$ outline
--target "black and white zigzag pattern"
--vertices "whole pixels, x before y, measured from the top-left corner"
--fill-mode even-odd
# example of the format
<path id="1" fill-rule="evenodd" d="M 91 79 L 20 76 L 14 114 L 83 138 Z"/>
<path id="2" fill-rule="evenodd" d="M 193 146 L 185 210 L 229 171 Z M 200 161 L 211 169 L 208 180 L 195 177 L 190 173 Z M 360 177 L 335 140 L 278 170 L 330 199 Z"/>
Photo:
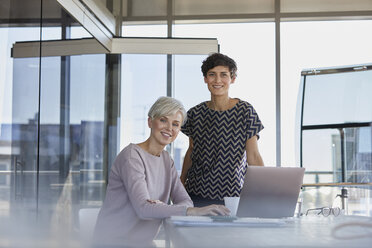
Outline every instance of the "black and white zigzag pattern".
<path id="1" fill-rule="evenodd" d="M 207 108 L 206 101 L 192 108 L 188 111 L 188 118 L 186 124 L 182 127 L 182 131 L 187 135 L 193 139 L 192 166 L 188 172 L 186 188 L 188 192 L 205 197 L 213 199 L 223 199 L 224 196 L 239 196 L 243 183 L 246 167 L 245 145 L 247 140 L 260 132 L 264 128 L 253 106 L 246 102 L 240 100 L 233 108 L 226 111 L 215 111 Z"/>

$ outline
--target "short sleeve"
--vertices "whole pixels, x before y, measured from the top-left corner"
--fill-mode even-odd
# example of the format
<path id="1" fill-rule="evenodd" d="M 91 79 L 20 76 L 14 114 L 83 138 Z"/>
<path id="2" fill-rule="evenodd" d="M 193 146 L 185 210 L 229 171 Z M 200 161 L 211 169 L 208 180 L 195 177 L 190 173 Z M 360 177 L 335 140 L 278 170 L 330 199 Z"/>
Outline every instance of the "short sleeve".
<path id="1" fill-rule="evenodd" d="M 187 113 L 187 119 L 185 123 L 181 128 L 181 132 L 188 136 L 192 138 L 192 134 L 193 126 L 192 128 L 193 117 L 192 112 L 190 109 Z"/>
<path id="2" fill-rule="evenodd" d="M 249 104 L 248 106 L 247 125 L 247 129 L 246 133 L 247 135 L 247 139 L 249 139 L 254 136 L 257 135 L 258 140 L 259 138 L 259 134 L 258 134 L 264 127 L 256 111 L 253 106 Z"/>

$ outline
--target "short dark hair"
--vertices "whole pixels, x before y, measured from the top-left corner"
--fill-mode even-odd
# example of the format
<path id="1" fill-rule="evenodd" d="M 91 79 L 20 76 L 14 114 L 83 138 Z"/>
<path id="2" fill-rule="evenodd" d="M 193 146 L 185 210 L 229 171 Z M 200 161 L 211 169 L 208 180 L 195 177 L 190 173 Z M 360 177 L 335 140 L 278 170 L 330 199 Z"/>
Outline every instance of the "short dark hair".
<path id="1" fill-rule="evenodd" d="M 214 53 L 210 55 L 203 61 L 201 68 L 204 77 L 206 77 L 209 70 L 217 66 L 224 66 L 228 67 L 231 74 L 231 77 L 236 77 L 237 66 L 235 61 L 231 58 L 226 55 L 219 53 Z"/>

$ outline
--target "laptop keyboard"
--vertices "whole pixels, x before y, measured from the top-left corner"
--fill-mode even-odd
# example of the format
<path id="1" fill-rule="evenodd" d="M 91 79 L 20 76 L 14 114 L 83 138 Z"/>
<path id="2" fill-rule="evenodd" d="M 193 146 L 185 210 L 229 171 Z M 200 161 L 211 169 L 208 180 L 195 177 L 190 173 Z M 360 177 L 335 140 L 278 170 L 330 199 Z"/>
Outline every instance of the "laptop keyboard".
<path id="1" fill-rule="evenodd" d="M 232 222 L 238 219 L 236 216 L 227 216 L 229 215 L 224 216 L 220 215 L 222 216 L 210 216 L 211 219 L 215 222 Z"/>

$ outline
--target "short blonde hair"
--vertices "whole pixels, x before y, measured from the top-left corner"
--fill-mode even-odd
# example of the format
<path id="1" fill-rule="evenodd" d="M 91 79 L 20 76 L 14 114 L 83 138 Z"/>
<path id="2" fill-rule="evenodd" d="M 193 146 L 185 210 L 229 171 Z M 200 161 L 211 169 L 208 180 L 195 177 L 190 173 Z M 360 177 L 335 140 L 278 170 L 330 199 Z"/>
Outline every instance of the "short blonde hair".
<path id="1" fill-rule="evenodd" d="M 182 126 L 185 122 L 187 117 L 187 115 L 186 111 L 183 105 L 180 101 L 176 99 L 171 97 L 167 97 L 163 96 L 163 97 L 158 98 L 156 102 L 153 104 L 148 113 L 148 117 L 152 119 L 159 118 L 163 116 L 167 116 L 172 115 L 178 112 L 178 111 L 181 113 L 182 117 Z"/>

